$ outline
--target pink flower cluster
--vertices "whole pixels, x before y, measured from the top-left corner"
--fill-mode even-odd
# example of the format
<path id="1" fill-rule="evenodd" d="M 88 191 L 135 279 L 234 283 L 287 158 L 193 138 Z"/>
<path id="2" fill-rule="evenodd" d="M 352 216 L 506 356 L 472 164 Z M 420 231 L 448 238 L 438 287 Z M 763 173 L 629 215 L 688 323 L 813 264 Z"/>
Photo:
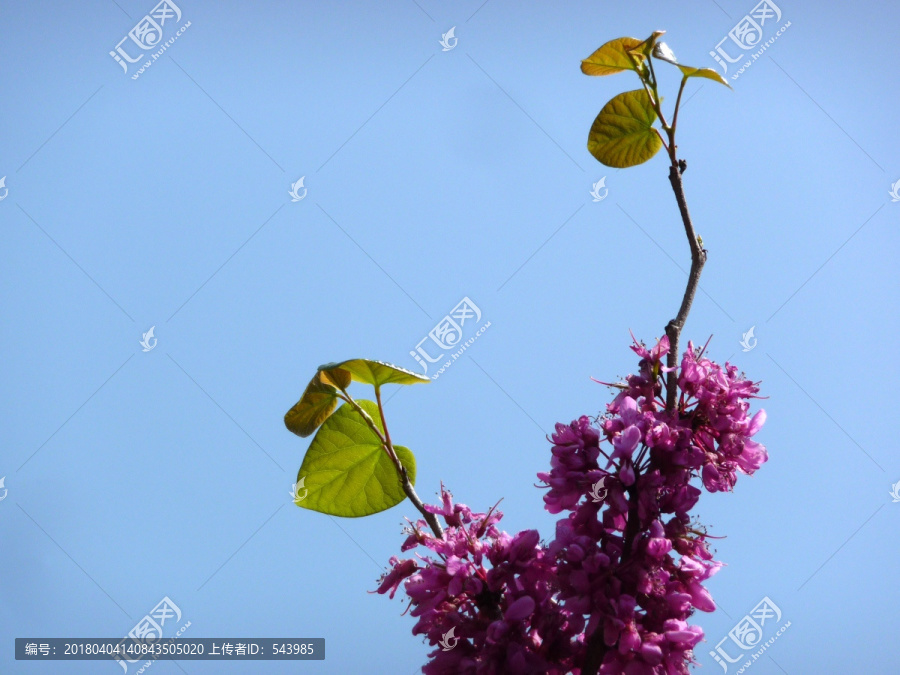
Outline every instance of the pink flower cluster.
<path id="1" fill-rule="evenodd" d="M 664 337 L 650 350 L 637 343 L 631 348 L 641 357 L 638 374 L 628 376 L 604 415 L 555 425 L 550 472 L 537 474 L 549 489 L 543 500 L 549 513 L 569 512 L 556 526 L 555 538 L 545 546 L 534 529 L 511 536 L 496 529 L 501 513 L 476 514 L 462 504 L 453 505 L 448 491 L 442 490 L 443 507 L 425 507 L 447 523 L 444 539 L 432 537 L 422 520 L 411 527 L 403 551 L 423 545 L 438 556 L 403 560 L 395 557 L 377 592 L 394 594 L 402 581 L 418 621 L 413 630 L 436 646 L 424 673 L 580 673 L 584 667 L 604 674 L 625 673 L 631 675 L 688 673 L 695 645 L 704 637 L 701 629 L 687 622 L 695 610 L 711 612 L 716 606 L 703 584 L 722 564 L 712 560 L 703 527 L 691 523 L 688 513 L 699 499 L 700 489 L 691 483 L 694 477 L 710 492 L 732 490 L 738 473 L 751 474 L 767 460 L 766 448 L 751 439 L 765 421 L 764 411 L 748 416 L 749 398 L 757 398 L 758 386 L 739 376 L 734 365 L 717 366 L 689 343 L 678 370 L 677 409 L 667 412 L 664 397 L 668 339 Z"/>
<path id="2" fill-rule="evenodd" d="M 413 616 L 418 618 L 412 633 L 425 635 L 431 645 L 438 645 L 422 672 L 431 675 L 465 673 L 564 673 L 571 670 L 570 641 L 575 634 L 554 596 L 556 564 L 545 547 L 540 546 L 537 530 L 526 530 L 512 536 L 497 529 L 496 524 L 502 517 L 501 512 L 474 513 L 464 504 L 453 504 L 448 490 L 442 488 L 442 507 L 426 505 L 427 510 L 441 516 L 446 524 L 443 539 L 434 538 L 422 519 L 408 529 L 409 535 L 401 548 L 404 552 L 424 544 L 437 558 L 417 556 L 425 565 L 421 568 L 414 559 L 391 558 L 391 569 L 382 579 L 377 592 L 393 595 L 402 581 L 411 603 Z"/>

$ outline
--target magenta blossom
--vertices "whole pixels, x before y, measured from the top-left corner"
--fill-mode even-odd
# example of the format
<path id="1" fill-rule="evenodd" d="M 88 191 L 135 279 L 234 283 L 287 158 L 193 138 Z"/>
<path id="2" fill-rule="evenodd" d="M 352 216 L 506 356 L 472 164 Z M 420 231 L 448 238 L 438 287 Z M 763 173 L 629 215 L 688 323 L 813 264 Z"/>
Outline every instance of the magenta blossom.
<path id="1" fill-rule="evenodd" d="M 670 347 L 665 337 L 649 350 L 636 342 L 632 348 L 640 358 L 637 374 L 628 376 L 604 415 L 594 420 L 583 416 L 567 425 L 557 424 L 552 439 L 550 470 L 537 474 L 548 490 L 544 497 L 545 508 L 554 515 L 565 512 L 550 543 L 542 544 L 535 529 L 511 535 L 497 529 L 500 512 L 474 513 L 466 506 L 453 503 L 449 492 L 442 488 L 442 505 L 425 507 L 447 523 L 443 540 L 429 534 L 422 519 L 410 527 L 403 551 L 424 545 L 431 553 L 412 559 L 391 558 L 391 568 L 382 579 L 377 592 L 393 595 L 402 582 L 418 621 L 413 629 L 435 647 L 424 673 L 580 673 L 583 664 L 592 660 L 603 674 L 686 674 L 703 631 L 688 622 L 694 611 L 714 612 L 716 605 L 703 583 L 723 566 L 712 560 L 704 528 L 691 522 L 688 514 L 701 495 L 697 482 L 711 492 L 732 490 L 738 473 L 753 474 L 768 458 L 765 447 L 751 439 L 765 423 L 765 411 L 749 416 L 749 399 L 757 397 L 758 385 L 739 376 L 734 365 L 718 366 L 689 344 L 678 371 L 678 395 L 675 410 L 666 410 L 663 360 Z M 451 630 L 459 641 L 451 649 L 444 638 Z"/>

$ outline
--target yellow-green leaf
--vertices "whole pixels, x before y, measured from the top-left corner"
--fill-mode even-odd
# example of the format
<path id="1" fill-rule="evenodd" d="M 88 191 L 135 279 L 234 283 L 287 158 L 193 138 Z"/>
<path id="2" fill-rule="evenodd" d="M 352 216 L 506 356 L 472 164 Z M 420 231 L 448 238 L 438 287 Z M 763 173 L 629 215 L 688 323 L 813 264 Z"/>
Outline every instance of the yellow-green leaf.
<path id="1" fill-rule="evenodd" d="M 284 419 L 286 427 L 292 432 L 302 437 L 309 436 L 331 415 L 337 404 L 337 388 L 343 389 L 350 384 L 350 373 L 342 372 L 328 373 L 317 372 L 308 385 L 301 398 L 286 414 Z"/>
<path id="2" fill-rule="evenodd" d="M 395 466 L 384 450 L 380 440 L 357 410 L 349 404 L 344 404 L 326 420 L 311 443 L 298 473 L 298 483 L 302 482 L 306 494 L 295 501 L 298 506 L 319 512 L 342 517 L 362 517 L 383 511 L 401 502 L 406 498 Z M 401 446 L 393 447 L 411 482 L 415 482 L 415 459 L 410 450 Z M 358 405 L 368 413 L 379 429 L 383 432 L 377 406 L 373 401 L 359 400 Z"/>
<path id="3" fill-rule="evenodd" d="M 695 77 L 701 77 L 715 81 L 731 88 L 727 81 L 715 70 L 710 68 L 695 68 L 678 64 L 676 64 L 686 78 Z"/>
<path id="4" fill-rule="evenodd" d="M 588 141 L 588 150 L 600 162 L 613 168 L 626 168 L 640 164 L 650 159 L 662 146 L 662 142 L 652 125 L 657 118 L 646 91 L 641 89 L 622 93 L 613 98 L 605 105 L 596 118 L 590 130 Z"/>
<path id="5" fill-rule="evenodd" d="M 663 42 L 658 42 L 653 46 L 652 55 L 656 58 L 665 61 L 678 67 L 686 78 L 695 77 L 701 77 L 716 81 L 729 87 L 728 83 L 718 72 L 713 69 L 707 68 L 696 68 L 680 64 L 671 49 Z"/>
<path id="6" fill-rule="evenodd" d="M 666 31 L 659 30 L 653 32 L 653 34 L 644 41 L 638 41 L 637 44 L 629 48 L 629 51 L 632 55 L 644 57 L 649 57 L 658 40 Z"/>
<path id="7" fill-rule="evenodd" d="M 595 76 L 603 76 L 613 74 L 627 70 L 635 70 L 634 66 L 626 51 L 641 44 L 640 40 L 630 37 L 622 37 L 606 43 L 581 62 L 581 69 L 584 74 Z"/>
<path id="8" fill-rule="evenodd" d="M 431 382 L 429 378 L 390 364 L 366 359 L 353 359 L 347 361 L 322 365 L 308 385 L 301 398 L 285 415 L 285 425 L 292 432 L 302 437 L 310 436 L 334 411 L 337 405 L 338 391 L 346 389 L 352 380 L 370 384 L 379 387 L 385 384 L 410 384 Z"/>
<path id="9" fill-rule="evenodd" d="M 404 385 L 430 382 L 430 379 L 405 369 L 383 362 L 365 359 L 353 359 L 342 362 L 325 364 L 319 367 L 319 372 L 330 373 L 341 371 L 348 373 L 353 380 L 373 385 L 379 387 L 385 384 L 399 384 Z"/>

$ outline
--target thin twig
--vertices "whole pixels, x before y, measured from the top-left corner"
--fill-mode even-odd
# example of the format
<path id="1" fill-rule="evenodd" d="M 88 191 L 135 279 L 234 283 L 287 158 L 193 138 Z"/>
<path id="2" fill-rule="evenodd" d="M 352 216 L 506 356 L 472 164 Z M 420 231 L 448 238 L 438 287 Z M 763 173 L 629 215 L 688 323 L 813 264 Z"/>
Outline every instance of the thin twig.
<path id="1" fill-rule="evenodd" d="M 686 166 L 683 160 L 679 161 L 675 155 L 674 142 L 670 142 L 672 166 L 670 166 L 669 179 L 674 192 L 690 247 L 692 260 L 687 284 L 678 313 L 666 326 L 665 331 L 669 339 L 669 351 L 667 357 L 667 367 L 675 369 L 678 363 L 679 347 L 679 338 L 688 316 L 698 286 L 701 273 L 707 258 L 707 251 L 700 246 L 688 209 L 684 193 L 682 174 Z M 676 402 L 678 375 L 676 369 L 667 373 L 667 386 L 666 409 L 670 411 L 674 410 Z"/>
<path id="2" fill-rule="evenodd" d="M 383 409 L 381 398 L 380 387 L 375 386 L 375 391 L 378 408 L 384 432 L 382 439 L 383 447 L 395 465 L 404 492 L 415 507 L 422 515 L 438 539 L 443 539 L 443 531 L 435 514 L 431 513 L 426 510 L 422 501 L 417 494 L 409 478 L 407 470 L 397 456 L 392 444 Z"/>

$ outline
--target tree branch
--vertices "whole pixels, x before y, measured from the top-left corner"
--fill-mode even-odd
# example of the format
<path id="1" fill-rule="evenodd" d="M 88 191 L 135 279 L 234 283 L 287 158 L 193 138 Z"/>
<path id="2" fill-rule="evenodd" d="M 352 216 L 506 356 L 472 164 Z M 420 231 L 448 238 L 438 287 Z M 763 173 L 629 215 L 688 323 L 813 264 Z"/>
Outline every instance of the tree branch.
<path id="1" fill-rule="evenodd" d="M 688 209 L 683 189 L 682 174 L 686 168 L 685 160 L 678 160 L 675 153 L 674 132 L 673 128 L 669 133 L 670 142 L 668 149 L 672 163 L 670 167 L 669 179 L 674 192 L 690 247 L 692 263 L 687 284 L 678 313 L 666 326 L 665 331 L 671 345 L 667 357 L 667 367 L 672 368 L 667 375 L 666 410 L 675 410 L 677 391 L 677 370 L 680 335 L 690 310 L 707 256 L 696 235 Z M 623 547 L 617 571 L 622 571 L 629 560 L 636 537 L 639 533 L 637 481 L 640 477 L 636 469 L 635 484 L 629 487 L 629 512 L 623 539 Z M 604 627 L 601 622 L 587 640 L 585 658 L 581 668 L 582 675 L 597 675 L 609 648 L 604 641 Z"/>
<path id="2" fill-rule="evenodd" d="M 384 430 L 384 436 L 379 435 L 385 450 L 395 466 L 404 492 L 415 507 L 422 515 L 438 539 L 443 539 L 443 532 L 436 515 L 427 511 L 423 503 L 415 491 L 405 467 L 400 461 L 394 450 L 384 414 L 381 398 L 380 387 L 375 386 L 375 391 L 378 408 Z M 377 429 L 372 425 L 373 430 L 378 433 Z M 359 408 L 365 417 L 369 417 Z"/>
<path id="3" fill-rule="evenodd" d="M 698 286 L 701 273 L 707 258 L 707 251 L 701 247 L 694 229 L 685 198 L 682 177 L 687 164 L 682 160 L 676 160 L 674 143 L 670 143 L 670 154 L 672 161 L 670 168 L 669 177 L 678 205 L 691 251 L 691 265 L 688 281 L 678 313 L 666 326 L 665 331 L 669 339 L 669 351 L 667 357 L 667 367 L 675 369 L 678 363 L 680 335 L 686 321 Z M 670 411 L 675 409 L 678 377 L 676 369 L 667 373 L 667 384 L 666 409 Z"/>
<path id="4" fill-rule="evenodd" d="M 443 539 L 443 530 L 439 523 L 436 515 L 427 511 L 424 507 L 423 503 L 415 491 L 408 477 L 407 472 L 405 467 L 401 467 L 401 481 L 404 492 L 429 525 L 438 539 Z"/>

